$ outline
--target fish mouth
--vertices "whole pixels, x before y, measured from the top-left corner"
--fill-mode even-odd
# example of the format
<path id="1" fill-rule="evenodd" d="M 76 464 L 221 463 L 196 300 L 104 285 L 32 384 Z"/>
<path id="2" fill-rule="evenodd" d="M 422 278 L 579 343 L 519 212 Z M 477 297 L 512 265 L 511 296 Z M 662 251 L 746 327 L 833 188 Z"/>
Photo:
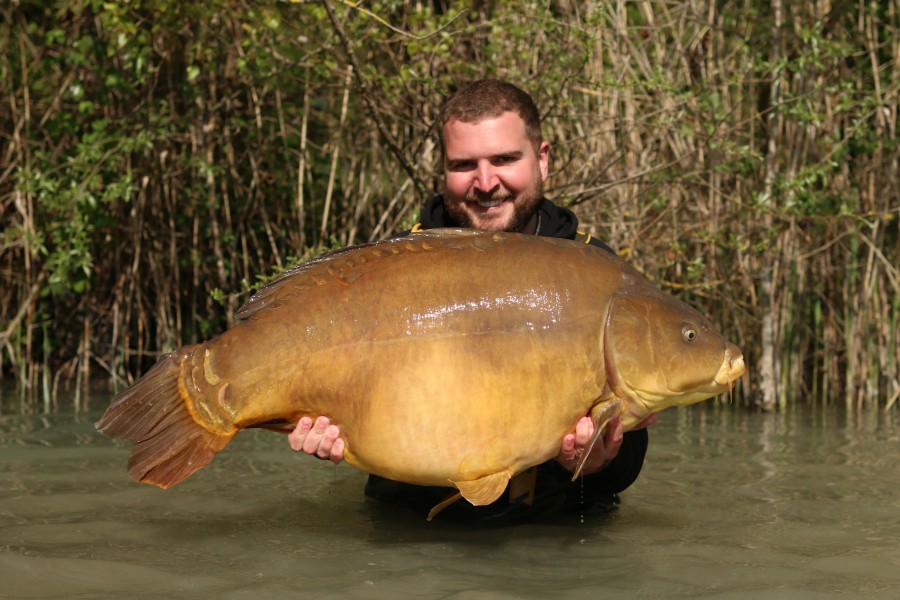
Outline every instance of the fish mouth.
<path id="1" fill-rule="evenodd" d="M 714 379 L 717 384 L 725 386 L 729 386 L 746 372 L 746 368 L 742 354 L 738 352 L 736 358 L 732 350 L 727 349 L 723 361 Z"/>

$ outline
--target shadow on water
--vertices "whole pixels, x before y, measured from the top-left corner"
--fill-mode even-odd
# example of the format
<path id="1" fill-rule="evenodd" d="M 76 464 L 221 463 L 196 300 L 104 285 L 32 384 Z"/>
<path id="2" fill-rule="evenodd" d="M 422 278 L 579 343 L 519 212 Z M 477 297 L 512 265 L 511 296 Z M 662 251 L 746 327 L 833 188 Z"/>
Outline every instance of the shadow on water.
<path id="1" fill-rule="evenodd" d="M 365 475 L 345 465 L 337 467 L 288 452 L 284 437 L 262 431 L 243 432 L 210 466 L 168 492 L 130 482 L 125 471 L 129 445 L 106 439 L 92 429 L 101 412 L 25 414 L 0 407 L 0 571 L 3 581 L 0 597 L 25 598 L 191 597 L 196 598 L 374 598 L 413 595 L 425 598 L 595 598 L 599 594 L 649 598 L 890 598 L 900 585 L 899 489 L 900 435 L 896 414 L 870 410 L 849 412 L 835 407 L 796 407 L 779 414 L 751 414 L 732 406 L 711 404 L 666 412 L 651 432 L 651 446 L 642 476 L 623 496 L 619 509 L 503 527 L 486 527 L 440 517 L 428 524 L 420 513 L 362 498 Z"/>

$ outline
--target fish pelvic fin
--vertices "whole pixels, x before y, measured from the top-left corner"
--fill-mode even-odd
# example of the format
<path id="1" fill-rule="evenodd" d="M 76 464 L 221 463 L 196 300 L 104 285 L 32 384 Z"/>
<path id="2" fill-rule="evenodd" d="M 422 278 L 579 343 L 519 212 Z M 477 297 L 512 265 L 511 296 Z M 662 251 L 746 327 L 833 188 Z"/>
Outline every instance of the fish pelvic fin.
<path id="1" fill-rule="evenodd" d="M 134 442 L 128 465 L 129 476 L 137 482 L 153 484 L 165 490 L 182 481 L 211 462 L 215 455 L 229 443 L 236 433 L 217 433 L 209 430 L 197 422 L 188 406 L 187 390 L 180 382 L 184 362 L 190 360 L 191 354 L 183 350 L 165 356 L 135 384 L 115 396 L 110 406 L 96 425 L 97 430 L 110 437 L 130 440 Z"/>
<path id="2" fill-rule="evenodd" d="M 591 416 L 594 422 L 594 432 L 587 446 L 581 455 L 577 463 L 573 474 L 572 481 L 575 481 L 579 477 L 588 458 L 597 440 L 604 435 L 607 425 L 617 416 L 623 411 L 623 402 L 618 398 L 614 398 L 597 404 L 591 411 Z"/>
<path id="3" fill-rule="evenodd" d="M 507 470 L 505 470 L 476 479 L 466 481 L 452 482 L 455 487 L 459 490 L 462 497 L 475 506 L 482 506 L 492 503 L 502 495 L 511 477 L 511 473 Z"/>

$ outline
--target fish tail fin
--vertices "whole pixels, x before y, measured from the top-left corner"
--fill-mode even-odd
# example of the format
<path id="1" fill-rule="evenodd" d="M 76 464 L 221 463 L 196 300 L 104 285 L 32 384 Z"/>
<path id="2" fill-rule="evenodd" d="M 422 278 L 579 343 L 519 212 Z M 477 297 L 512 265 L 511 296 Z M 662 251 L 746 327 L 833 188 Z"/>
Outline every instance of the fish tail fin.
<path id="1" fill-rule="evenodd" d="M 128 463 L 128 473 L 133 480 L 154 485 L 166 489 L 182 481 L 211 462 L 215 455 L 229 443 L 236 433 L 216 433 L 198 423 L 188 405 L 187 387 L 181 383 L 184 373 L 190 373 L 190 363 L 195 347 L 189 347 L 165 356 L 134 385 L 117 394 L 101 419 L 96 424 L 97 430 L 110 437 L 132 440 L 134 444 Z"/>

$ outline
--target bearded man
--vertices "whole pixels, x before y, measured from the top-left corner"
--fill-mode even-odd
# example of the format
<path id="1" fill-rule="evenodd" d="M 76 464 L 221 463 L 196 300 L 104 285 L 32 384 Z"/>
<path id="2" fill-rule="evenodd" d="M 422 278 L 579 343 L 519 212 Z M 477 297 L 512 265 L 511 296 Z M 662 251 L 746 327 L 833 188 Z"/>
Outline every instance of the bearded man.
<path id="1" fill-rule="evenodd" d="M 543 139 L 539 111 L 529 94 L 509 82 L 487 79 L 473 82 L 450 97 L 440 111 L 440 133 L 444 175 L 441 191 L 424 205 L 419 222 L 412 231 L 442 227 L 460 227 L 499 232 L 515 232 L 583 241 L 613 252 L 609 246 L 579 231 L 575 213 L 544 198 L 543 185 L 549 174 L 550 143 Z M 578 459 L 587 449 L 595 427 L 589 416 L 581 418 L 573 431 L 561 440 L 559 456 L 510 481 L 510 491 L 488 506 L 476 507 L 460 501 L 446 509 L 447 516 L 453 513 L 483 523 L 510 523 L 537 516 L 555 515 L 596 506 L 607 509 L 618 504 L 618 494 L 632 484 L 641 470 L 648 443 L 646 427 L 657 420 L 655 414 L 624 435 L 619 418 L 610 423 L 604 435 L 594 445 L 583 469 L 583 484 L 570 482 Z M 290 448 L 339 463 L 343 459 L 344 443 L 338 428 L 322 415 L 314 421 L 304 416 L 289 437 Z M 393 503 L 404 503 L 426 512 L 455 490 L 423 487 L 370 476 L 365 491 L 367 496 Z M 492 365 L 472 365 L 472 369 L 490 369 Z M 516 360 L 515 356 L 504 356 L 496 360 Z"/>

